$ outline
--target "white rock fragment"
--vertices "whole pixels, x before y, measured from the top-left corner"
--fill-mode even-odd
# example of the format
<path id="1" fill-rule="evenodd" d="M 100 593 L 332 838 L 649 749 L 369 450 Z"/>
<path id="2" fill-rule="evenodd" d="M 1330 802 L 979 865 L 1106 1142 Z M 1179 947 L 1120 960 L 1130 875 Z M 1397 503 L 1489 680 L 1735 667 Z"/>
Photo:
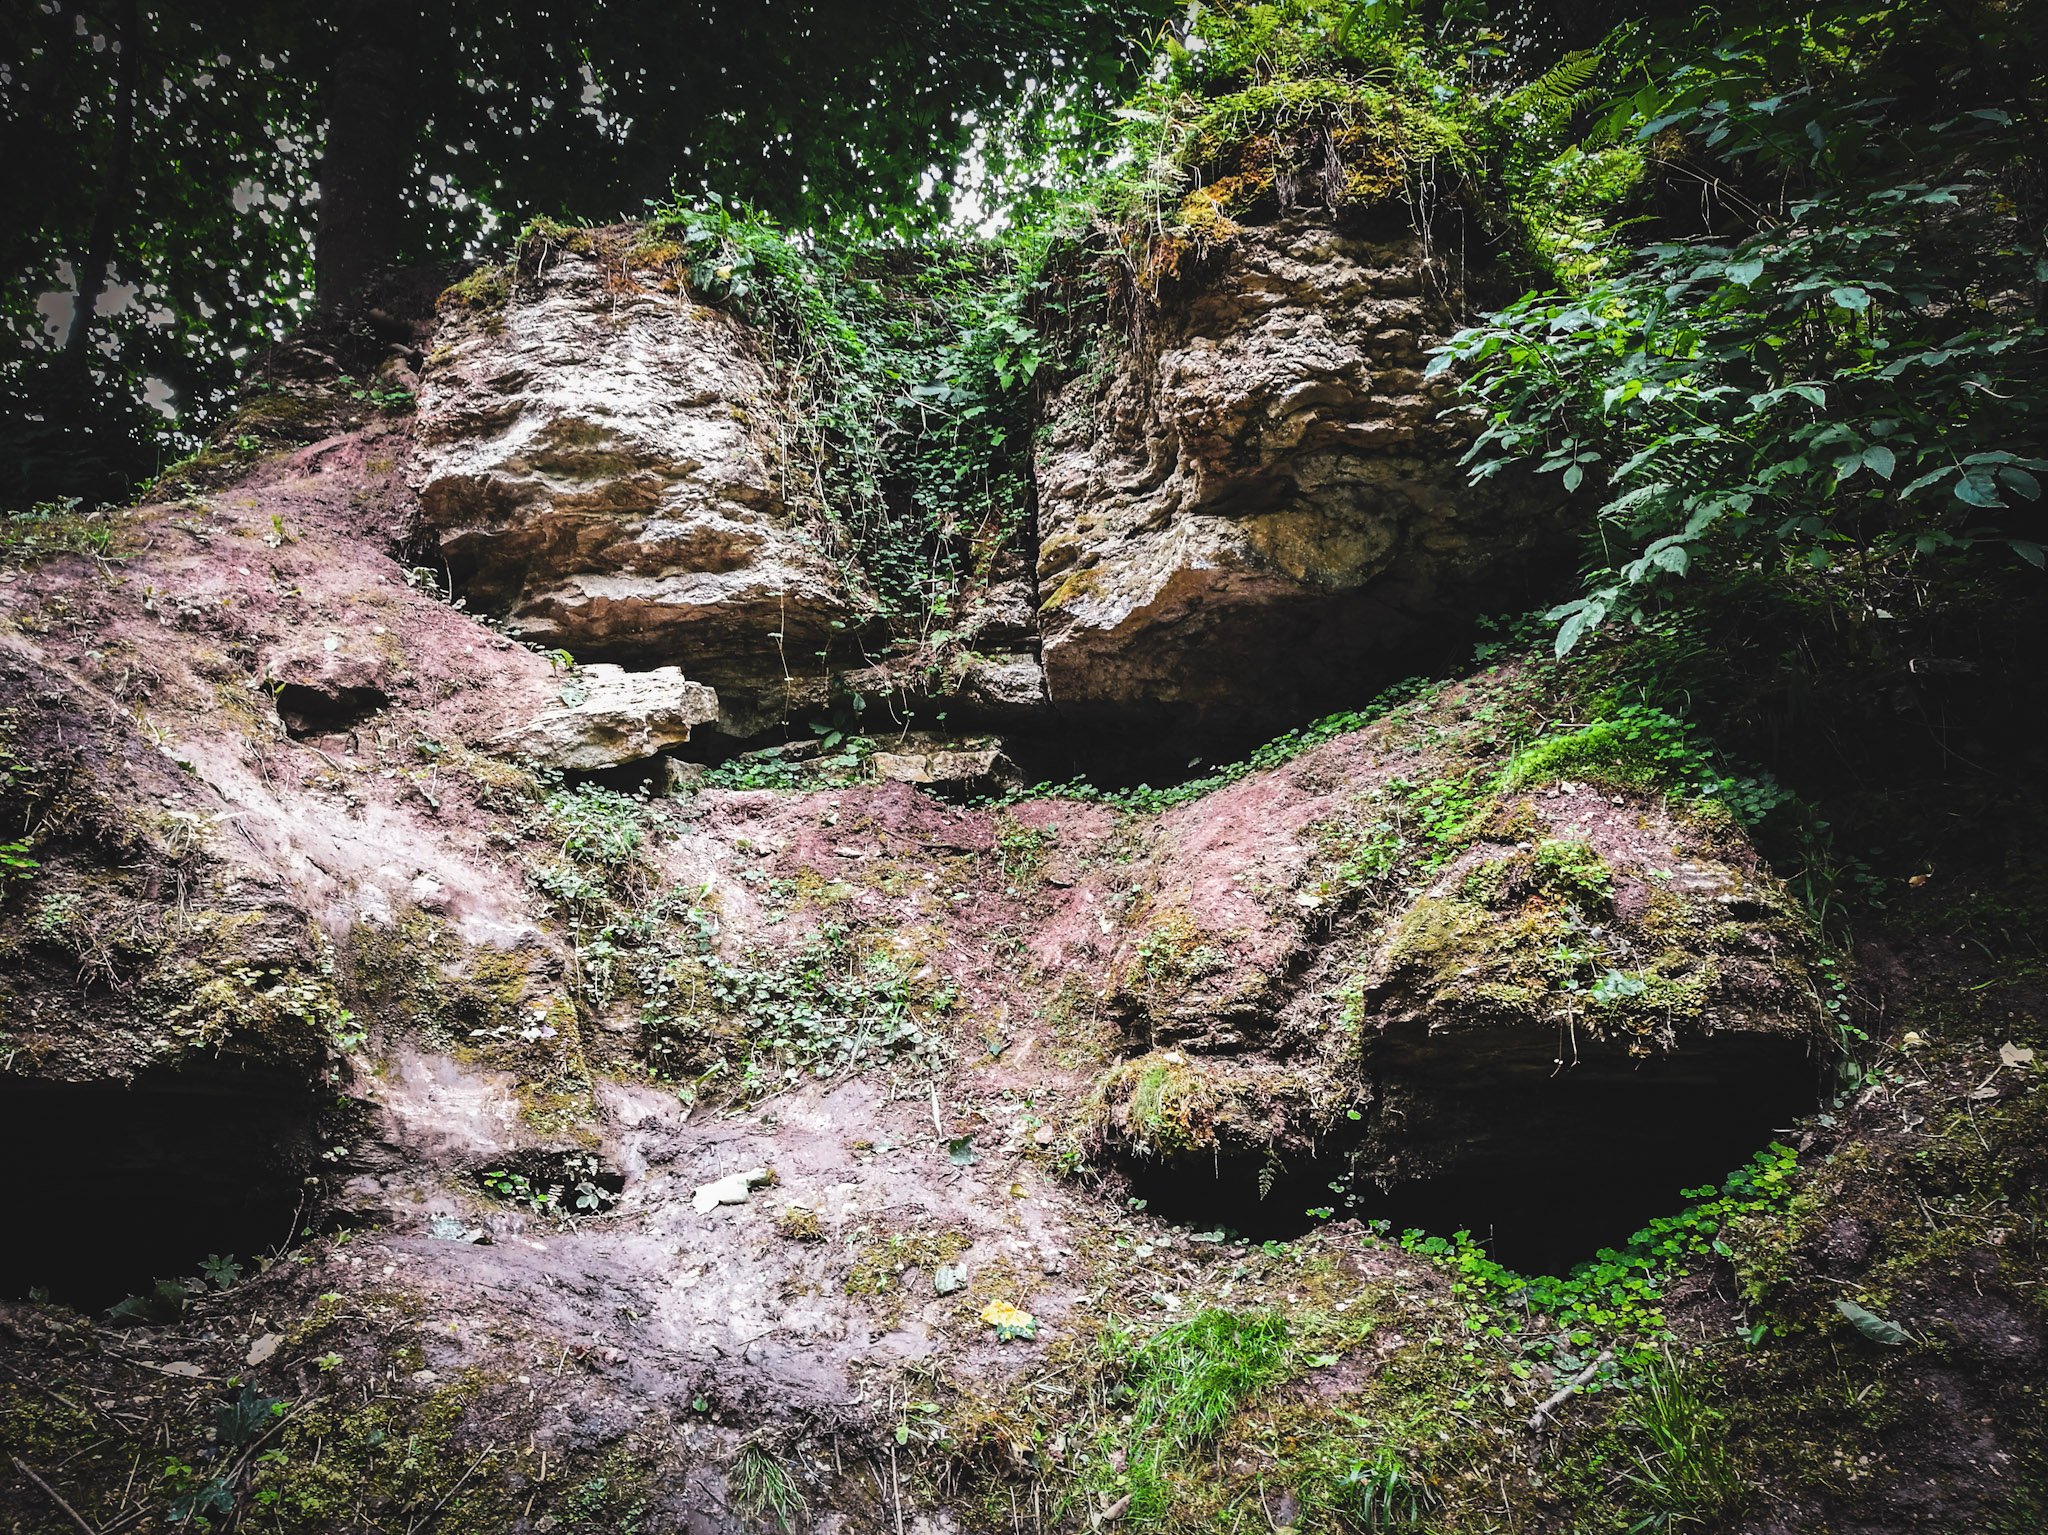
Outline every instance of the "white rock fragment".
<path id="1" fill-rule="evenodd" d="M 766 1168 L 755 1168 L 733 1174 L 698 1187 L 693 1194 L 692 1203 L 697 1213 L 708 1213 L 722 1205 L 746 1203 L 751 1188 L 769 1182 L 770 1173 Z"/>

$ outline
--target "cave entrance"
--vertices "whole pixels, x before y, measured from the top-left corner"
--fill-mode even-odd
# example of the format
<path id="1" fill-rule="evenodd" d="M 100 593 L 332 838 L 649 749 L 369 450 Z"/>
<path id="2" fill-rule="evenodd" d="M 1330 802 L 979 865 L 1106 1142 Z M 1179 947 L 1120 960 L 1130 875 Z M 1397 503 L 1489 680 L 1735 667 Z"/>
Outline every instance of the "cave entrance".
<path id="1" fill-rule="evenodd" d="M 390 700 L 383 690 L 372 686 L 312 685 L 286 682 L 275 686 L 275 706 L 288 736 L 296 740 L 350 734 L 368 718 L 387 706 Z"/>
<path id="2" fill-rule="evenodd" d="M 32 1293 L 95 1315 L 130 1296 L 150 1294 L 157 1281 L 199 1277 L 209 1256 L 237 1259 L 242 1273 L 253 1271 L 255 1258 L 287 1244 L 304 1218 L 317 1102 L 302 1081 L 283 1074 L 212 1067 L 146 1074 L 131 1085 L 0 1081 L 0 1156 L 15 1172 L 8 1242 L 0 1243 L 0 1296 L 26 1300 Z"/>
<path id="3" fill-rule="evenodd" d="M 1547 1052 L 1523 1060 L 1497 1052 L 1477 1071 L 1471 1060 L 1438 1053 L 1388 1061 L 1380 1088 L 1392 1111 L 1373 1131 L 1370 1147 L 1323 1144 L 1321 1155 L 1278 1166 L 1256 1156 L 1166 1164 L 1133 1160 L 1123 1164 L 1135 1192 L 1161 1219 L 1261 1240 L 1295 1238 L 1335 1217 L 1387 1222 L 1394 1236 L 1412 1228 L 1443 1236 L 1468 1230 L 1496 1260 L 1523 1274 L 1562 1274 L 1685 1205 L 1683 1190 L 1719 1185 L 1819 1101 L 1817 1070 L 1803 1041 L 1733 1037 L 1693 1057 L 1637 1062 L 1619 1054 L 1589 1055 L 1573 1070 L 1557 1071 Z M 1402 1166 L 1430 1168 L 1428 1175 L 1399 1177 Z M 1378 1176 L 1390 1168 L 1397 1174 L 1382 1188 Z"/>
<path id="4" fill-rule="evenodd" d="M 1682 1191 L 1721 1184 L 1781 1132 L 1816 1106 L 1818 1084 L 1803 1044 L 1774 1041 L 1776 1049 L 1739 1053 L 1751 1069 L 1731 1074 L 1646 1066 L 1634 1071 L 1591 1064 L 1543 1082 L 1538 1114 L 1502 1084 L 1475 1091 L 1457 1118 L 1483 1126 L 1461 1145 L 1435 1148 L 1440 1170 L 1381 1190 L 1361 1179 L 1354 1208 L 1362 1218 L 1387 1220 L 1395 1233 L 1416 1227 L 1444 1236 L 1468 1230 L 1496 1260 L 1521 1273 L 1561 1275 L 1686 1204 Z"/>
<path id="5" fill-rule="evenodd" d="M 1284 1241 L 1299 1237 L 1325 1223 L 1329 1216 L 1310 1212 L 1340 1209 L 1349 1161 L 1340 1153 L 1285 1167 L 1258 1158 L 1222 1157 L 1205 1164 L 1126 1163 L 1123 1167 L 1136 1195 L 1144 1200 L 1147 1211 L 1167 1221 L 1205 1231 L 1218 1230 L 1253 1241 Z"/>

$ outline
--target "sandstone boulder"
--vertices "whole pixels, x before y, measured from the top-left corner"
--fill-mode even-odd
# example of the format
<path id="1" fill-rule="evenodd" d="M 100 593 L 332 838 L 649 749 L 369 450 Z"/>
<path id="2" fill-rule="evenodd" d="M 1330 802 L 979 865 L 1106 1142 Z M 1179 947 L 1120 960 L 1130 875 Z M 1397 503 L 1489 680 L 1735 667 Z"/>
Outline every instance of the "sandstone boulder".
<path id="1" fill-rule="evenodd" d="M 1486 674 L 1311 750 L 1273 775 L 1255 774 L 1163 815 L 1131 847 L 1124 919 L 1098 995 L 1131 1051 L 1097 1082 L 1090 1136 L 1102 1159 L 1123 1166 L 1153 1208 L 1203 1222 L 1232 1197 L 1277 1232 L 1307 1209 L 1330 1207 L 1401 1224 L 1448 1220 L 1500 1238 L 1531 1264 L 1577 1261 L 1665 1209 L 1678 1190 L 1722 1178 L 1816 1101 L 1824 1026 L 1811 923 L 1724 809 L 1589 768 L 1566 781 L 1539 770 L 1540 755 L 1501 764 L 1488 734 L 1522 679 L 1512 672 Z M 1600 1193 L 1565 1209 L 1555 1195 L 1593 1179 Z"/>
<path id="2" fill-rule="evenodd" d="M 564 683 L 561 706 L 541 712 L 497 741 L 499 751 L 564 771 L 591 772 L 642 761 L 689 740 L 693 728 L 718 719 L 718 698 L 713 689 L 684 678 L 679 668 L 665 667 L 639 673 L 599 663 L 577 667 Z"/>
<path id="3" fill-rule="evenodd" d="M 421 385 L 416 484 L 422 528 L 436 539 L 456 585 L 474 608 L 503 616 L 518 635 L 590 658 L 639 665 L 678 664 L 719 691 L 735 733 L 750 733 L 783 712 L 789 677 L 811 670 L 851 610 L 845 580 L 787 494 L 782 444 L 792 434 L 793 412 L 750 327 L 634 270 L 630 230 L 597 231 L 522 274 L 500 307 L 450 313 Z"/>
<path id="4" fill-rule="evenodd" d="M 1257 736 L 1370 693 L 1427 630 L 1509 599 L 1535 558 L 1560 552 L 1558 509 L 1519 483 L 1471 487 L 1459 462 L 1471 429 L 1446 411 L 1449 391 L 1424 376 L 1427 348 L 1453 328 L 1452 312 L 1421 242 L 1402 226 L 1372 233 L 1302 220 L 1243 231 L 1222 248 L 1208 273 L 1168 289 L 1105 386 L 1081 379 L 1053 406 L 1051 433 L 1039 459 L 1041 635 L 1050 696 L 1062 716 L 1083 728 L 1126 730 L 1137 721 L 1185 741 Z"/>

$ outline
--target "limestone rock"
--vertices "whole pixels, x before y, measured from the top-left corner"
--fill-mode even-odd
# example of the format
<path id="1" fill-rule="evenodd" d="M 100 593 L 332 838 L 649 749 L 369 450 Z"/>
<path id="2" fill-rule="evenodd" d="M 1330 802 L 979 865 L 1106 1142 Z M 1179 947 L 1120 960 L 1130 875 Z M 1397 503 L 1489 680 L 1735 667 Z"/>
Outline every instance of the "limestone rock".
<path id="1" fill-rule="evenodd" d="M 1015 772 L 999 745 L 993 743 L 979 746 L 940 747 L 924 750 L 912 748 L 894 752 L 876 752 L 870 760 L 877 777 L 882 781 L 964 790 L 987 788 L 1015 779 Z"/>
<path id="2" fill-rule="evenodd" d="M 1403 225 L 1373 234 L 1300 221 L 1245 231 L 1224 248 L 1217 271 L 1164 295 L 1142 345 L 1128 354 L 1097 398 L 1084 379 L 1053 405 L 1051 434 L 1039 461 L 1043 657 L 1052 702 L 1069 722 L 1126 732 L 1136 720 L 1185 736 L 1258 736 L 1373 690 L 1398 651 L 1431 625 L 1503 602 L 1537 556 L 1562 550 L 1557 510 L 1518 482 L 1471 487 L 1458 463 L 1471 429 L 1446 411 L 1448 389 L 1424 378 L 1425 350 L 1453 326 L 1420 243 Z"/>
<path id="3" fill-rule="evenodd" d="M 1009 647 L 1029 640 L 1036 632 L 1035 604 L 1030 583 L 1020 575 L 1012 579 L 993 581 L 983 589 L 966 594 L 966 614 L 960 626 L 960 636 L 965 643 L 975 648 L 991 650 Z"/>
<path id="4" fill-rule="evenodd" d="M 1006 723 L 1049 712 L 1044 667 L 1035 657 L 1023 654 L 1006 656 L 970 656 L 959 671 L 956 696 L 979 715 Z"/>
<path id="5" fill-rule="evenodd" d="M 752 1188 L 769 1182 L 771 1178 L 770 1170 L 764 1167 L 734 1173 L 698 1187 L 692 1197 L 693 1209 L 700 1214 L 708 1213 L 723 1205 L 745 1204 Z"/>
<path id="6" fill-rule="evenodd" d="M 601 663 L 576 668 L 564 686 L 562 706 L 542 712 L 497 741 L 498 750 L 564 771 L 591 772 L 643 760 L 688 741 L 693 728 L 718 718 L 718 698 L 713 689 L 684 678 L 680 669 L 671 665 L 639 673 Z"/>
<path id="7" fill-rule="evenodd" d="M 560 251 L 518 281 L 503 309 L 450 315 L 421 387 L 416 476 L 422 528 L 437 539 L 457 588 L 474 608 L 503 615 L 520 636 L 598 659 L 642 665 L 676 663 L 718 689 L 741 733 L 780 710 L 786 680 L 828 646 L 850 607 L 844 580 L 787 497 L 781 443 L 793 433 L 792 410 L 746 324 L 640 280 L 630 265 L 631 230 L 594 231 L 583 252 Z"/>

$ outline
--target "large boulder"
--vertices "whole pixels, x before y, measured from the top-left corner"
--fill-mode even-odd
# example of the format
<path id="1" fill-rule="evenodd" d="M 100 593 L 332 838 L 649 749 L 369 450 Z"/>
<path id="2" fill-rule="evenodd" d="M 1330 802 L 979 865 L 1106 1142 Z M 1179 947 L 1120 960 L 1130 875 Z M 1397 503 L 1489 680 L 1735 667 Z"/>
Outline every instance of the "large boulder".
<path id="1" fill-rule="evenodd" d="M 809 671 L 852 610 L 845 581 L 814 535 L 814 518 L 789 498 L 782 445 L 794 435 L 795 414 L 752 329 L 729 314 L 695 304 L 659 271 L 636 266 L 633 229 L 590 231 L 540 261 L 528 257 L 517 278 L 473 309 L 452 301 L 421 385 L 416 477 L 421 519 L 471 606 L 503 617 L 519 636 L 588 658 L 642 666 L 674 663 L 718 690 L 731 730 L 749 734 L 790 707 L 791 676 Z"/>
<path id="2" fill-rule="evenodd" d="M 1511 598 L 1533 570 L 1531 556 L 1561 550 L 1558 510 L 1519 482 L 1476 490 L 1459 465 L 1471 427 L 1446 409 L 1448 389 L 1425 377 L 1426 350 L 1453 327 L 1450 303 L 1424 245 L 1408 228 L 1298 220 L 1236 232 L 1203 270 L 1165 290 L 1106 383 L 1081 379 L 1057 402 L 1038 466 L 1042 654 L 1052 703 L 1069 722 L 1109 732 L 1146 719 L 1152 739 L 1213 744 L 1220 733 L 1256 737 L 1368 691 L 1429 631 Z"/>

